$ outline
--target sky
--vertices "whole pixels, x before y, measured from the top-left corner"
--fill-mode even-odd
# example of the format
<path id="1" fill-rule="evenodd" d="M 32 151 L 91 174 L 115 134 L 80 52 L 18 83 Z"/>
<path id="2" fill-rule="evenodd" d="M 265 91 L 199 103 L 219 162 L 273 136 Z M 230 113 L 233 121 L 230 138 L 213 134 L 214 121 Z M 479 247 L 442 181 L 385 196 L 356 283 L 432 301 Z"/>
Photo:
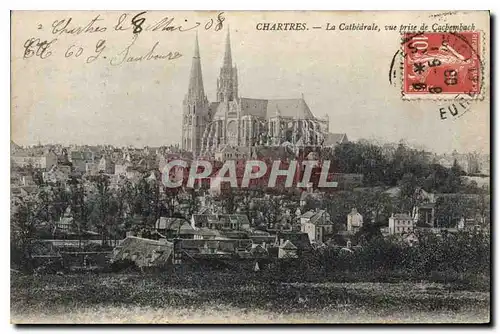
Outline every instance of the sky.
<path id="1" fill-rule="evenodd" d="M 430 18 L 430 12 L 342 12 L 224 12 L 222 30 L 216 31 L 218 12 L 148 12 L 139 17 L 146 19 L 134 43 L 129 49 L 129 55 L 136 57 L 146 54 L 157 43 L 154 54 L 180 53 L 177 59 L 147 60 L 119 63 L 126 48 L 133 40 L 132 29 L 116 31 L 114 27 L 122 14 L 128 14 L 120 24 L 126 29 L 137 12 L 15 12 L 12 19 L 11 72 L 12 76 L 11 107 L 11 139 L 22 146 L 42 143 L 156 146 L 180 143 L 182 102 L 187 90 L 196 32 L 198 32 L 204 84 L 209 101 L 215 101 L 216 82 L 223 59 L 225 35 L 230 29 L 233 61 L 238 69 L 239 97 L 260 98 L 298 98 L 303 96 L 315 116 L 329 115 L 331 132 L 346 133 L 351 141 L 362 138 L 393 142 L 403 139 L 413 145 L 422 146 L 439 153 L 476 151 L 489 154 L 490 139 L 489 76 L 483 78 L 483 100 L 471 102 L 468 111 L 459 118 L 447 114 L 447 119 L 441 119 L 439 110 L 457 101 L 406 101 L 401 98 L 401 75 L 396 65 L 398 76 L 391 85 L 387 79 L 392 58 L 401 47 L 399 31 L 385 31 L 385 25 L 448 23 L 473 23 L 482 34 L 483 73 L 489 73 L 489 48 L 485 41 L 489 40 L 489 17 L 484 13 L 458 13 Z M 260 23 L 305 22 L 309 30 L 299 31 L 260 31 L 255 28 Z M 145 28 L 165 18 L 173 20 L 169 26 L 188 28 L 200 21 L 200 27 L 187 31 L 152 31 Z M 354 31 L 338 30 L 341 23 L 377 24 L 381 31 Z M 26 54 L 26 42 L 32 38 L 52 42 L 41 58 L 30 53 L 38 50 L 33 42 Z M 91 28 L 104 32 L 67 33 L 72 29 L 85 26 L 98 16 Z M 87 64 L 88 57 L 97 55 L 96 46 L 101 39 L 105 48 L 96 60 Z M 337 27 L 333 32 L 324 29 L 328 23 Z M 323 29 L 311 29 L 319 25 Z"/>

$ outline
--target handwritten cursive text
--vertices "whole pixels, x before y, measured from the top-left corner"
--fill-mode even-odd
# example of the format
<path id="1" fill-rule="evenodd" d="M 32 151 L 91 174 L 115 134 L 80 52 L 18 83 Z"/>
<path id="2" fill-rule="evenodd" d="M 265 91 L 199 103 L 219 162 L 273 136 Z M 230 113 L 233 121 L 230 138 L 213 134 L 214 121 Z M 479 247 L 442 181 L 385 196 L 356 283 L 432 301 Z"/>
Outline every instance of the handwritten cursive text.
<path id="1" fill-rule="evenodd" d="M 149 51 L 144 54 L 140 55 L 133 55 L 131 51 L 132 46 L 134 45 L 138 35 L 136 34 L 133 38 L 132 42 L 123 50 L 115 56 L 110 60 L 110 64 L 115 66 L 120 65 L 124 63 L 137 62 L 152 60 L 174 60 L 182 57 L 182 54 L 177 51 L 171 51 L 165 54 L 154 53 L 160 42 L 156 42 Z"/>

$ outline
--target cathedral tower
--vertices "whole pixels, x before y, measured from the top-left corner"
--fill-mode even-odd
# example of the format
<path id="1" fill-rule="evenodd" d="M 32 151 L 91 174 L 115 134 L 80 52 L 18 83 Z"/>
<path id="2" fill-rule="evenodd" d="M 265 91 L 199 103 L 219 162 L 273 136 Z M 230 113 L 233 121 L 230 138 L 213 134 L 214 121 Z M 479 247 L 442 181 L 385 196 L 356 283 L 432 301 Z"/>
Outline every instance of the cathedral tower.
<path id="1" fill-rule="evenodd" d="M 225 51 L 223 62 L 223 64 L 220 71 L 220 75 L 217 81 L 217 102 L 232 101 L 238 98 L 238 82 L 236 65 L 234 68 L 232 65 L 232 59 L 230 41 L 230 34 L 228 29 L 226 38 Z"/>
<path id="2" fill-rule="evenodd" d="M 202 137 L 206 121 L 208 108 L 208 100 L 204 91 L 198 40 L 198 36 L 196 34 L 194 55 L 192 61 L 188 90 L 183 102 L 182 136 L 182 149 L 193 152 L 194 155 L 200 153 Z"/>

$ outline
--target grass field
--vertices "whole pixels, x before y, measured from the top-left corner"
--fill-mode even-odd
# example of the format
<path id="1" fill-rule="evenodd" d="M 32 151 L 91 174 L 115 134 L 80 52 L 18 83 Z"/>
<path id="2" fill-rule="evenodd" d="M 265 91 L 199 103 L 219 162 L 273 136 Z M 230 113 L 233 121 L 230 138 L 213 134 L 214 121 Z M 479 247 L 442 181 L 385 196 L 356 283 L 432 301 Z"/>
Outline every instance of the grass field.
<path id="1" fill-rule="evenodd" d="M 16 323 L 322 323 L 384 323 L 469 322 L 484 323 L 489 321 L 489 310 L 490 296 L 489 291 L 469 291 L 449 284 L 422 282 L 379 283 L 367 282 L 332 282 L 302 283 L 269 281 L 254 273 L 249 273 L 243 277 L 237 277 L 231 273 L 175 275 L 167 274 L 129 274 L 97 274 L 29 276 L 16 275 L 11 277 L 11 322 Z"/>

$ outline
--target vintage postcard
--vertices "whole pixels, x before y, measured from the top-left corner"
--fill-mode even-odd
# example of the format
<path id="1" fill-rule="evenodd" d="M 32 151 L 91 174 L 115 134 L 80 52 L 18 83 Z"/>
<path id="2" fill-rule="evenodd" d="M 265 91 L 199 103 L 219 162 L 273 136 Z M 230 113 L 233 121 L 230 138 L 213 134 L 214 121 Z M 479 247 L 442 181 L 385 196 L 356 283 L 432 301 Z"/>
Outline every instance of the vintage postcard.
<path id="1" fill-rule="evenodd" d="M 486 11 L 396 11 L 392 12 L 278 11 L 170 11 L 13 11 L 11 17 L 11 311 L 11 323 L 255 324 L 284 323 L 490 323 L 490 13 Z"/>

